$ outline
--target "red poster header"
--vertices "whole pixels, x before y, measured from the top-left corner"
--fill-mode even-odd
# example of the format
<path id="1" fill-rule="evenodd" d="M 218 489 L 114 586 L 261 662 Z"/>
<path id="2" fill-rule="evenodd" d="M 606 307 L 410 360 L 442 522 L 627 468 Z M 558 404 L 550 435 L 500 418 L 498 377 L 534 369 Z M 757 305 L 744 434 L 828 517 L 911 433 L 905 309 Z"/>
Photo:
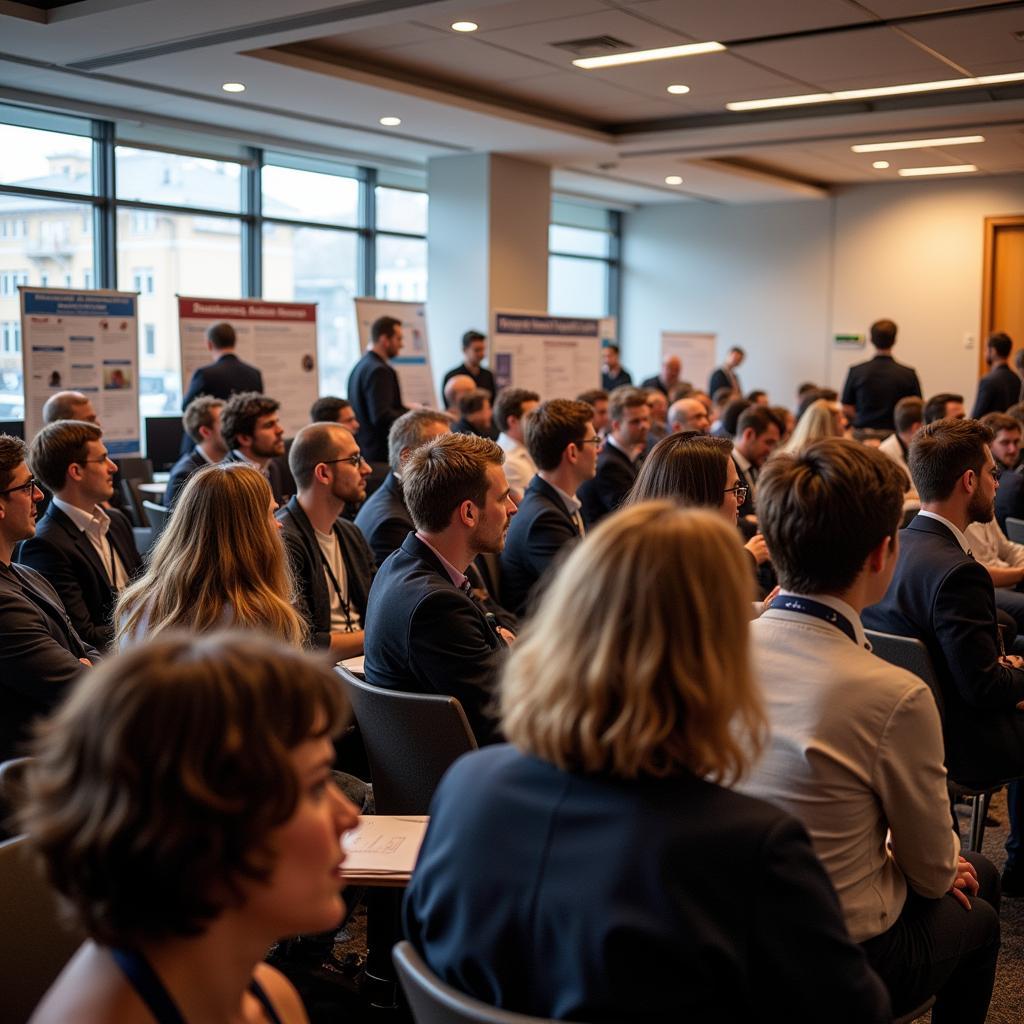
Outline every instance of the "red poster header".
<path id="1" fill-rule="evenodd" d="M 316 322 L 316 304 L 276 302 L 270 302 L 253 299 L 230 300 L 184 297 L 178 297 L 179 319 L 224 320 L 254 320 L 292 322 Z"/>

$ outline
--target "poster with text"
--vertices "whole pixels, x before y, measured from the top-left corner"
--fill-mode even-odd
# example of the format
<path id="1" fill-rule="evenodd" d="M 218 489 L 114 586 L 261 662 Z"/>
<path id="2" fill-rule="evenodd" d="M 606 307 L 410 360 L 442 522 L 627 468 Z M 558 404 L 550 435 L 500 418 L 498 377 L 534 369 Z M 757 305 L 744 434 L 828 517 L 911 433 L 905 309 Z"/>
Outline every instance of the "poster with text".
<path id="1" fill-rule="evenodd" d="M 662 362 L 668 355 L 678 355 L 682 364 L 681 379 L 689 382 L 697 389 L 702 390 L 707 387 L 712 372 L 716 366 L 716 334 L 705 332 L 685 332 L 663 331 L 661 335 Z"/>
<path id="2" fill-rule="evenodd" d="M 141 452 L 139 407 L 137 294 L 112 291 L 21 287 L 20 292 L 22 329 L 23 382 L 25 398 L 25 437 L 31 439 L 43 425 L 42 408 L 47 399 L 59 391 L 72 390 L 81 392 L 90 398 L 103 430 L 105 445 L 112 456 L 137 455 Z"/>
<path id="3" fill-rule="evenodd" d="M 510 385 L 538 392 L 543 400 L 554 398 L 573 398 L 583 391 L 601 387 L 601 320 L 510 312 L 495 312 L 490 358 L 498 390 Z"/>
<path id="4" fill-rule="evenodd" d="M 178 296 L 182 383 L 184 394 L 196 368 L 213 362 L 214 356 L 206 346 L 206 330 L 213 324 L 226 321 L 234 328 L 236 336 L 235 352 L 239 359 L 259 369 L 262 374 L 265 394 L 280 403 L 279 418 L 287 437 L 291 437 L 309 421 L 309 411 L 318 394 L 316 304 L 277 302 L 252 299 L 230 300 L 184 297 Z"/>
<path id="5" fill-rule="evenodd" d="M 361 354 L 365 352 L 370 343 L 372 325 L 379 317 L 388 316 L 401 321 L 403 330 L 403 346 L 399 355 L 389 360 L 398 375 L 404 405 L 411 407 L 417 405 L 439 408 L 432 375 L 425 303 L 356 297 L 355 304 Z"/>

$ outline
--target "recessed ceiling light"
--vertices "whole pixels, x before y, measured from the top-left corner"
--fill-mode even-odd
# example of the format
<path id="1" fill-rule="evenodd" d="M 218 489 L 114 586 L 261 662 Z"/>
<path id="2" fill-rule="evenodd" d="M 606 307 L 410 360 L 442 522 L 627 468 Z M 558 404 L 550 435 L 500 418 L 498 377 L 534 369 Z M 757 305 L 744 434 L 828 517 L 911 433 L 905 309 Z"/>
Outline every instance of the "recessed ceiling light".
<path id="1" fill-rule="evenodd" d="M 936 91 L 1010 83 L 1024 80 L 1024 72 L 1012 73 L 898 85 L 783 97 L 732 102 L 725 105 L 728 110 L 742 111 L 827 103 Z"/>
<path id="2" fill-rule="evenodd" d="M 968 173 L 977 171 L 977 166 L 972 164 L 966 164 L 962 165 L 958 165 L 931 167 L 904 168 L 899 169 L 897 173 L 901 176 L 919 176 Z"/>
<path id="3" fill-rule="evenodd" d="M 703 42 L 593 57 L 576 59 L 571 63 L 583 69 L 592 69 L 624 65 L 724 51 L 726 47 L 718 42 Z"/>
<path id="4" fill-rule="evenodd" d="M 888 169 L 890 167 L 890 163 L 888 161 L 880 160 L 872 163 L 872 167 L 875 169 L 880 170 Z"/>
<path id="5" fill-rule="evenodd" d="M 664 181 L 668 185 L 681 185 L 683 181 L 682 177 L 677 175 L 672 175 L 665 177 Z"/>
<path id="6" fill-rule="evenodd" d="M 243 83 L 237 82 L 227 82 L 222 85 L 222 90 L 229 93 L 240 93 L 245 91 L 246 87 Z"/>
<path id="7" fill-rule="evenodd" d="M 682 95 L 690 92 L 690 87 L 682 84 L 672 84 L 667 87 L 667 92 L 674 95 Z"/>
<path id="8" fill-rule="evenodd" d="M 452 31 L 467 33 L 476 31 L 479 27 L 477 23 L 470 21 L 458 21 L 451 24 Z"/>
<path id="9" fill-rule="evenodd" d="M 865 144 L 859 144 L 851 147 L 852 152 L 865 153 L 892 151 L 980 143 L 985 142 L 985 137 L 980 135 L 957 137 L 937 138 Z"/>
<path id="10" fill-rule="evenodd" d="M 393 116 L 387 116 L 379 118 L 379 123 L 383 126 L 391 127 L 400 125 L 402 123 L 400 118 Z"/>

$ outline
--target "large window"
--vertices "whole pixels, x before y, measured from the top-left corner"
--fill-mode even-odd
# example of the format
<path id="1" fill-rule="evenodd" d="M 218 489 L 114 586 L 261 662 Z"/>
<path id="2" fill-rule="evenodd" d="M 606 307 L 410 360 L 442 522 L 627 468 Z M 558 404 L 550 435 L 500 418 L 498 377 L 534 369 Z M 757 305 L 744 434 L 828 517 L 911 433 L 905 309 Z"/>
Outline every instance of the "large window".
<path id="1" fill-rule="evenodd" d="M 549 311 L 557 315 L 603 317 L 618 314 L 619 246 L 619 215 L 613 211 L 556 200 L 552 205 L 552 222 L 549 228 Z"/>

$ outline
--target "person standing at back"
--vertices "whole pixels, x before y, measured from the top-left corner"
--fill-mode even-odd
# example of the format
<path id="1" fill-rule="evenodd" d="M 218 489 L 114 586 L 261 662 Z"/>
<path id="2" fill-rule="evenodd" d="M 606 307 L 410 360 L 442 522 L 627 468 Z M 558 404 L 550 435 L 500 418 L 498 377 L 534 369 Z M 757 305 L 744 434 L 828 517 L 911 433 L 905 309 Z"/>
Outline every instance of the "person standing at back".
<path id="1" fill-rule="evenodd" d="M 876 322 L 870 327 L 870 340 L 876 351 L 873 359 L 851 366 L 841 395 L 844 411 L 855 427 L 889 430 L 895 429 L 894 410 L 897 403 L 902 397 L 923 395 L 915 369 L 896 362 L 892 355 L 898 328 L 893 321 L 884 319 Z"/>
<path id="2" fill-rule="evenodd" d="M 1013 345 L 1011 338 L 1003 332 L 992 333 L 988 339 L 986 349 L 986 364 L 990 367 L 990 371 L 980 379 L 971 418 L 979 419 L 988 413 L 995 412 L 1003 413 L 1020 399 L 1021 391 L 1021 379 L 1008 364 Z"/>
<path id="3" fill-rule="evenodd" d="M 206 347 L 214 356 L 214 361 L 196 369 L 182 401 L 183 411 L 198 395 L 209 395 L 226 401 L 235 393 L 252 391 L 263 392 L 263 379 L 260 370 L 240 360 L 235 353 L 236 335 L 233 326 L 225 321 L 211 325 L 206 332 Z"/>
<path id="4" fill-rule="evenodd" d="M 462 337 L 462 347 L 464 356 L 462 364 L 453 368 L 447 372 L 443 380 L 442 389 L 453 377 L 464 375 L 471 377 L 475 387 L 487 391 L 492 403 L 496 396 L 496 388 L 493 373 L 482 365 L 486 352 L 486 336 L 475 330 L 469 330 Z"/>
<path id="5" fill-rule="evenodd" d="M 388 434 L 392 423 L 408 410 L 403 403 L 398 375 L 389 362 L 398 355 L 403 346 L 403 329 L 400 320 L 383 315 L 371 325 L 371 343 L 351 372 L 348 383 L 348 399 L 352 404 L 359 426 L 356 436 L 362 453 L 370 463 L 386 463 L 388 459 Z"/>
<path id="6" fill-rule="evenodd" d="M 601 388 L 609 393 L 617 387 L 632 384 L 632 375 L 621 365 L 619 345 L 614 344 L 608 344 L 603 347 L 602 353 L 603 359 Z"/>
<path id="7" fill-rule="evenodd" d="M 743 393 L 739 378 L 735 371 L 741 365 L 745 358 L 745 350 L 739 346 L 732 346 L 729 351 L 722 365 L 714 369 L 709 380 L 709 393 L 713 395 L 719 388 L 728 388 L 738 394 Z"/>

